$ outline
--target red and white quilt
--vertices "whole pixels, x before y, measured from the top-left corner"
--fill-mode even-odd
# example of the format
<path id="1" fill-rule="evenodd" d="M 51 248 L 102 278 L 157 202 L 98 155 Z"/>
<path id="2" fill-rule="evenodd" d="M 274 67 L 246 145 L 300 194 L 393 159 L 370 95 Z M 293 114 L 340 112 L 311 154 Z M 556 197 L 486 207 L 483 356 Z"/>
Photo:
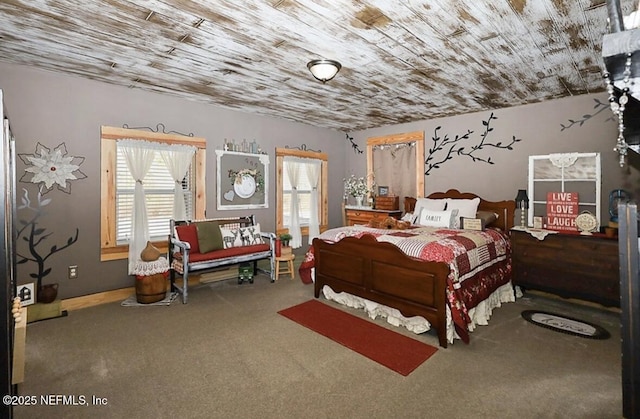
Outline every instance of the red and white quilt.
<path id="1" fill-rule="evenodd" d="M 492 294 L 498 288 L 510 282 L 512 269 L 510 242 L 506 233 L 496 229 L 487 228 L 483 231 L 438 228 L 432 227 L 418 227 L 402 230 L 375 229 L 363 226 L 339 227 L 326 231 L 317 238 L 330 242 L 336 242 L 345 237 L 360 237 L 365 234 L 373 235 L 377 240 L 392 243 L 409 256 L 428 261 L 446 262 L 450 269 L 447 284 L 447 298 L 456 332 L 463 341 L 468 342 L 468 326 L 471 322 L 469 311 Z M 311 269 L 314 265 L 313 248 L 310 248 L 299 270 L 302 281 L 309 284 L 313 281 Z"/>

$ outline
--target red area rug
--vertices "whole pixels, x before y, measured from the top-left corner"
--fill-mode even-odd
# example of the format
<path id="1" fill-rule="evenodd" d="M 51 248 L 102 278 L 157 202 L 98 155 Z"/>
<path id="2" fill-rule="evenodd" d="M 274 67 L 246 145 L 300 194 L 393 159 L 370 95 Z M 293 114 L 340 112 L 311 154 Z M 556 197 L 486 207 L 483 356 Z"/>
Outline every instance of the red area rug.
<path id="1" fill-rule="evenodd" d="M 382 327 L 364 319 L 356 317 L 341 310 L 329 306 L 316 300 L 312 300 L 280 311 L 278 313 L 376 362 L 404 376 L 408 375 L 437 351 L 437 348 Z"/>

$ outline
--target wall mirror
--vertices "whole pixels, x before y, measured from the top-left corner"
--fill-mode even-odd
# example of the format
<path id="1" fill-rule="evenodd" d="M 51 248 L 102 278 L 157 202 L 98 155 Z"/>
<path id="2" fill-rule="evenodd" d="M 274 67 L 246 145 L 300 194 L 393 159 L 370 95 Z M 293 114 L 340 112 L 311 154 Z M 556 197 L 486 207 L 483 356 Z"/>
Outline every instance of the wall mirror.
<path id="1" fill-rule="evenodd" d="M 403 210 L 404 196 L 424 197 L 424 131 L 414 132 L 367 138 L 367 175 L 370 186 L 374 181 L 376 185 L 382 185 L 388 188 L 387 193 L 400 197 L 401 210 Z"/>

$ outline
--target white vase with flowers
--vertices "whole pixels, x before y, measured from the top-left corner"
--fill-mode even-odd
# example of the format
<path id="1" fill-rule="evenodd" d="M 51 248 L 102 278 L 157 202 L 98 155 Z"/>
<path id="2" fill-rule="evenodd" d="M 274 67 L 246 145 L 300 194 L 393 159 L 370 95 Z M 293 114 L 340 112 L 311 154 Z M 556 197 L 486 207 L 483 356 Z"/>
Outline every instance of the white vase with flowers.
<path id="1" fill-rule="evenodd" d="M 371 193 L 372 190 L 369 187 L 365 178 L 363 177 L 356 177 L 355 175 L 351 175 L 350 177 L 344 180 L 344 191 L 345 197 L 350 196 L 354 197 L 356 201 L 356 205 L 360 207 L 363 206 L 363 201 L 366 196 Z"/>

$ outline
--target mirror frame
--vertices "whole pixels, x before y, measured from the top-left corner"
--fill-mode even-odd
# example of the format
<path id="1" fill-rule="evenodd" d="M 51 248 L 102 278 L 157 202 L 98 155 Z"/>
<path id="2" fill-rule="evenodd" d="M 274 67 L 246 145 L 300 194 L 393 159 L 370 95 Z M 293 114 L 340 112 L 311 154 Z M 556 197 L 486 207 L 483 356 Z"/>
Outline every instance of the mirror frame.
<path id="1" fill-rule="evenodd" d="M 415 142 L 416 176 L 416 185 L 415 198 L 424 197 L 424 165 L 424 131 L 417 131 L 407 133 L 395 134 L 377 137 L 372 137 L 367 139 L 367 181 L 370 189 L 373 182 L 373 150 L 375 146 L 380 145 L 398 144 L 405 143 Z"/>

